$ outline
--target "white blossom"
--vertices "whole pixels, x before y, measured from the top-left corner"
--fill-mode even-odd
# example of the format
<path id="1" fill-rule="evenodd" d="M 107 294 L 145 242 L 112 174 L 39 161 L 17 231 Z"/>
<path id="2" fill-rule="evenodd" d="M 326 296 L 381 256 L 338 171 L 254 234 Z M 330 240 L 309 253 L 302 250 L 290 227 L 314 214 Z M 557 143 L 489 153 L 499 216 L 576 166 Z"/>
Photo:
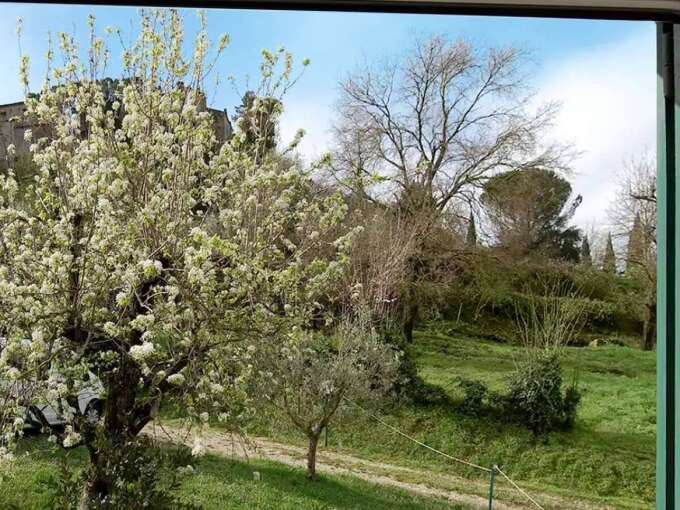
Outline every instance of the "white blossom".
<path id="1" fill-rule="evenodd" d="M 153 343 L 147 341 L 139 345 L 135 345 L 130 348 L 129 353 L 132 358 L 138 361 L 143 361 L 153 355 L 155 351 L 155 347 Z"/>
<path id="2" fill-rule="evenodd" d="M 167 381 L 171 384 L 177 386 L 181 386 L 184 384 L 185 380 L 184 376 L 178 372 L 167 377 Z"/>

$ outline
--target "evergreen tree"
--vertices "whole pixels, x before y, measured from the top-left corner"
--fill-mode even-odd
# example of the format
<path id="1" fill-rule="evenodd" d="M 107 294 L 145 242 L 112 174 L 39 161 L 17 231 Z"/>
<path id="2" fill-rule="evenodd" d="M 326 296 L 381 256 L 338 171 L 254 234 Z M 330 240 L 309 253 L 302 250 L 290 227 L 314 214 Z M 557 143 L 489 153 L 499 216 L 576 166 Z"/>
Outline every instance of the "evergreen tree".
<path id="1" fill-rule="evenodd" d="M 612 238 L 609 232 L 607 240 L 606 248 L 603 260 L 602 268 L 604 272 L 612 274 L 616 274 L 617 270 L 616 265 L 616 258 L 613 246 Z"/>
<path id="2" fill-rule="evenodd" d="M 555 171 L 547 168 L 532 167 L 496 174 L 485 183 L 480 199 L 486 211 L 490 226 L 496 235 L 499 245 L 509 250 L 516 256 L 522 257 L 527 255 L 540 253 L 553 258 L 578 262 L 581 231 L 568 224 L 582 201 L 581 195 L 572 198 L 572 185 Z"/>
<path id="3" fill-rule="evenodd" d="M 473 248 L 477 246 L 477 238 L 475 221 L 472 212 L 470 214 L 467 233 L 466 238 L 466 244 L 468 248 Z"/>
<path id="4" fill-rule="evenodd" d="M 257 148 L 257 152 L 269 153 L 276 148 L 278 135 L 278 123 L 282 108 L 281 101 L 273 97 L 259 97 L 254 91 L 247 91 L 242 98 L 241 104 L 236 107 L 233 119 L 244 136 L 244 143 L 247 148 Z M 258 154 L 261 158 L 264 154 Z"/>
<path id="5" fill-rule="evenodd" d="M 592 259 L 590 247 L 588 237 L 586 234 L 581 245 L 580 254 L 580 260 L 581 264 L 587 267 L 592 267 Z"/>
<path id="6" fill-rule="evenodd" d="M 626 274 L 629 275 L 640 268 L 640 264 L 644 264 L 646 260 L 645 254 L 646 250 L 645 243 L 645 235 L 639 213 L 635 217 L 633 225 L 629 233 L 629 237 L 627 249 L 626 266 Z"/>

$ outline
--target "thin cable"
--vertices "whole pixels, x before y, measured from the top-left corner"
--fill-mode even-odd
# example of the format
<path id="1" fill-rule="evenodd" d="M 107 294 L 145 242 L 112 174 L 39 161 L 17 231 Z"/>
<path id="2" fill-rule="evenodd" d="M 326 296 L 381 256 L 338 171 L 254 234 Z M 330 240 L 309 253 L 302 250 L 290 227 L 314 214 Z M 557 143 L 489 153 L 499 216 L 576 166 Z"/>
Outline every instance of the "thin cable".
<path id="1" fill-rule="evenodd" d="M 523 490 L 513 481 L 497 466 L 495 466 L 496 471 L 497 471 L 518 491 L 530 501 L 540 510 L 544 510 L 542 506 L 537 503 L 530 495 Z"/>
<path id="2" fill-rule="evenodd" d="M 379 423 L 387 427 L 398 434 L 408 439 L 413 442 L 430 450 L 449 459 L 462 464 L 490 473 L 492 470 L 488 468 L 454 457 L 417 440 L 401 431 L 388 423 L 385 422 L 376 416 L 366 410 L 359 405 L 345 397 L 342 397 L 363 411 L 367 415 L 375 420 Z"/>

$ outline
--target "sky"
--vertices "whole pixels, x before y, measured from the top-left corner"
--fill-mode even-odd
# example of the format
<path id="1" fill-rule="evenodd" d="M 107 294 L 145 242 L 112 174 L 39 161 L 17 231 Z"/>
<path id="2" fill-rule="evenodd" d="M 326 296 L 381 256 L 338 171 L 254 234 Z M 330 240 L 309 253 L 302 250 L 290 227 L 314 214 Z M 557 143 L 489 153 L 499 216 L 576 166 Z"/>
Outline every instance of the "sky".
<path id="1" fill-rule="evenodd" d="M 597 224 L 606 229 L 606 211 L 615 194 L 617 173 L 625 163 L 655 149 L 656 123 L 655 26 L 650 22 L 575 20 L 439 15 L 420 15 L 211 9 L 207 11 L 210 35 L 215 39 L 227 32 L 232 41 L 216 69 L 222 76 L 235 75 L 241 92 L 247 89 L 246 76 L 257 77 L 261 49 L 283 46 L 299 59 L 310 58 L 311 64 L 287 97 L 281 132 L 283 141 L 290 139 L 299 127 L 308 133 L 299 149 L 308 159 L 321 154 L 328 146 L 340 80 L 363 63 L 406 54 L 415 39 L 437 34 L 453 39 L 463 37 L 480 46 L 515 46 L 530 53 L 528 68 L 536 101 L 559 101 L 562 105 L 551 134 L 553 139 L 573 143 L 580 156 L 573 162 L 570 178 L 575 192 L 583 196 L 583 202 L 572 222 L 585 229 Z M 31 81 L 37 88 L 44 68 L 41 64 L 47 47 L 47 33 L 70 32 L 84 43 L 87 15 L 93 13 L 102 32 L 105 26 L 121 27 L 124 35 L 129 34 L 138 9 L 129 7 L 16 4 L 3 3 L 0 19 L 0 104 L 22 100 L 22 92 L 18 77 L 19 50 L 15 30 L 17 17 L 23 20 L 22 51 L 32 58 Z M 216 91 L 211 101 L 213 107 L 226 108 L 231 115 L 238 100 L 237 90 L 226 84 Z M 196 12 L 183 9 L 187 34 L 191 35 L 197 28 Z M 119 55 L 120 47 L 113 45 L 114 61 Z"/>

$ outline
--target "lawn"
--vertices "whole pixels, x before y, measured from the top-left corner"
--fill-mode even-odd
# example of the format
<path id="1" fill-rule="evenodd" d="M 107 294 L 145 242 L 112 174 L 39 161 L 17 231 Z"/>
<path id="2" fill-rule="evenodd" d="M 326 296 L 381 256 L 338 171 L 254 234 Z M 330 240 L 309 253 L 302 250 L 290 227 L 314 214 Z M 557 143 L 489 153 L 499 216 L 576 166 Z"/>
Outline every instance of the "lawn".
<path id="1" fill-rule="evenodd" d="M 268 461 L 254 460 L 247 463 L 207 454 L 196 461 L 193 474 L 186 475 L 177 494 L 185 501 L 200 505 L 206 510 L 220 510 L 227 508 L 236 510 L 267 509 L 297 510 L 364 509 L 387 510 L 464 510 L 459 506 L 453 506 L 447 502 L 417 496 L 401 490 L 374 485 L 352 477 L 336 476 L 332 477 L 322 476 L 315 482 L 307 482 L 303 470 Z M 0 509 L 43 510 L 48 508 L 53 495 L 49 481 L 59 473 L 59 460 L 64 454 L 42 438 L 30 438 L 23 441 L 21 445 L 22 454 L 10 465 L 0 466 Z M 69 464 L 78 470 L 86 460 L 84 449 L 69 452 Z M 253 481 L 253 471 L 258 471 L 262 475 L 260 481 Z"/>
<path id="2" fill-rule="evenodd" d="M 536 438 L 522 427 L 509 425 L 491 417 L 471 418 L 445 407 L 403 406 L 386 414 L 386 421 L 429 445 L 484 466 L 495 463 L 528 490 L 552 493 L 610 505 L 620 508 L 651 508 L 655 498 L 655 353 L 617 345 L 598 347 L 568 348 L 564 364 L 566 380 L 576 376 L 583 395 L 575 429 L 570 432 L 553 433 L 543 438 Z M 449 336 L 446 323 L 437 323 L 416 333 L 413 347 L 419 371 L 426 381 L 441 387 L 454 398 L 458 398 L 457 377 L 483 380 L 491 389 L 501 390 L 510 373 L 519 350 L 515 346 L 471 337 Z M 372 459 L 444 473 L 479 479 L 482 488 L 487 475 L 455 464 L 395 434 L 360 414 L 330 430 L 329 447 Z M 256 432 L 296 442 L 302 440 L 282 419 L 257 428 Z"/>
<path id="3" fill-rule="evenodd" d="M 577 377 L 583 396 L 574 431 L 534 438 L 525 428 L 507 424 L 492 416 L 477 418 L 464 416 L 451 406 L 401 406 L 387 412 L 382 419 L 421 441 L 456 456 L 484 466 L 497 464 L 526 490 L 539 496 L 545 493 L 628 509 L 653 508 L 655 483 L 655 353 L 624 346 L 610 345 L 568 349 L 564 365 L 566 378 Z M 451 509 L 451 504 L 372 484 L 352 477 L 324 477 L 318 483 L 307 483 L 301 470 L 266 461 L 242 462 L 208 455 L 197 462 L 195 474 L 187 476 L 181 487 L 182 494 L 207 508 L 223 508 L 227 501 L 230 508 L 324 509 L 337 508 L 406 509 Z M 328 449 L 421 470 L 422 474 L 388 471 L 384 474 L 405 482 L 417 482 L 465 493 L 484 495 L 488 486 L 487 474 L 456 464 L 400 437 L 359 412 L 343 423 L 332 427 L 328 436 Z M 453 335 L 446 323 L 436 323 L 417 332 L 412 350 L 420 372 L 427 382 L 442 388 L 455 399 L 460 397 L 456 378 L 463 377 L 485 381 L 493 391 L 502 389 L 520 352 L 516 346 L 467 336 Z M 0 508 L 44 508 L 49 495 L 44 482 L 56 472 L 56 454 L 43 439 L 27 440 L 23 446 L 34 453 L 28 458 L 22 458 L 0 481 Z M 305 440 L 281 417 L 256 423 L 251 432 L 304 446 Z M 511 488 L 501 480 L 496 488 L 500 497 L 512 496 Z M 547 509 L 572 507 L 541 501 Z M 252 470 L 261 471 L 262 481 L 253 482 Z M 83 462 L 82 452 L 72 457 L 76 466 Z M 522 500 L 516 495 L 510 499 L 518 503 Z"/>

